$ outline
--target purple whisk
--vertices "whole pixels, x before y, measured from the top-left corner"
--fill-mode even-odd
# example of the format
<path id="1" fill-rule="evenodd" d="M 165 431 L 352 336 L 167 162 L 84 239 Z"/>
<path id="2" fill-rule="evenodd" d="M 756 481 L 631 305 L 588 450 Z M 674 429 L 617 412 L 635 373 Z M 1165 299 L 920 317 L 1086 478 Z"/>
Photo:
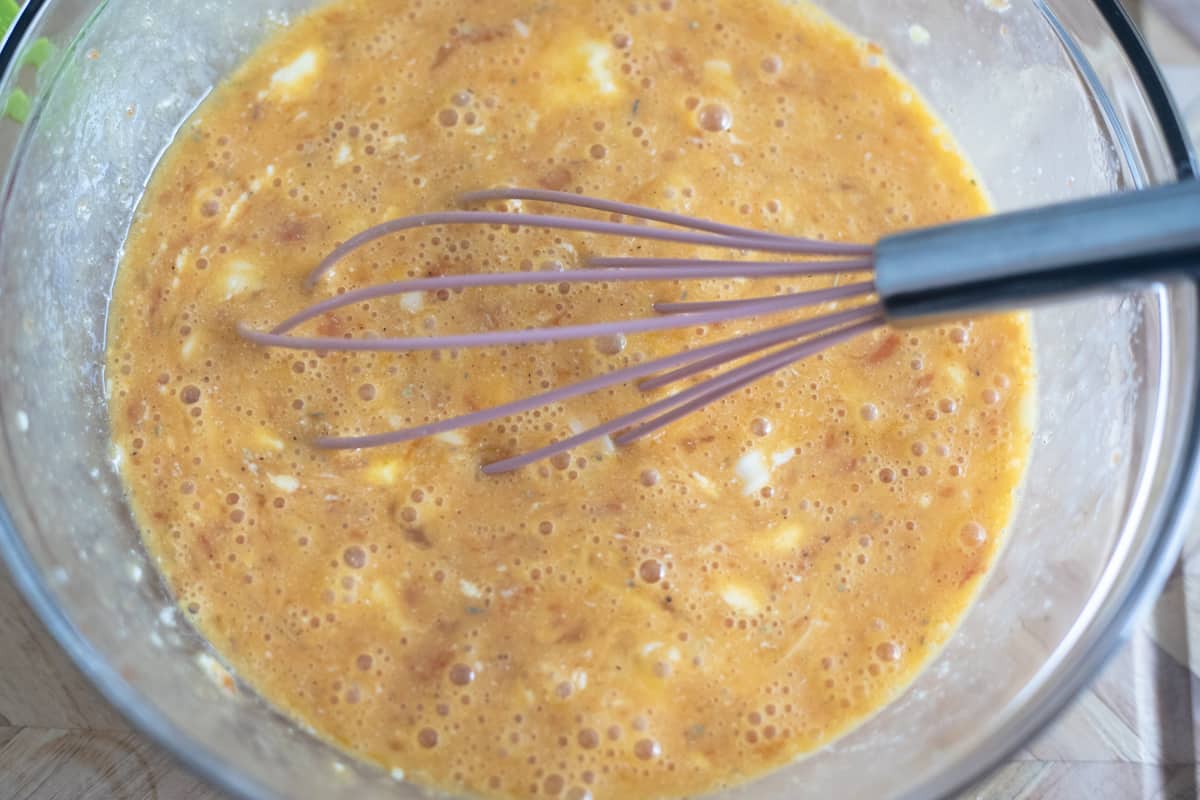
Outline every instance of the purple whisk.
<path id="1" fill-rule="evenodd" d="M 873 247 L 773 234 L 624 203 L 547 190 L 497 189 L 461 195 L 461 203 L 525 200 L 606 212 L 640 222 L 583 219 L 569 216 L 466 210 L 427 213 L 390 220 L 363 231 L 335 248 L 305 279 L 310 288 L 340 260 L 366 244 L 399 231 L 425 227 L 480 225 L 552 229 L 776 255 L 771 261 L 673 258 L 592 258 L 580 269 L 562 272 L 506 272 L 416 278 L 348 291 L 310 306 L 265 332 L 239 322 L 236 329 L 245 340 L 265 346 L 315 351 L 371 351 L 398 352 L 541 343 L 716 324 L 862 298 L 877 293 L 871 278 L 823 289 L 721 301 L 656 303 L 654 316 L 623 321 L 422 337 L 357 339 L 292 335 L 294 328 L 327 312 L 378 298 L 412 292 L 542 284 L 729 278 L 795 277 L 820 274 L 871 273 L 874 265 Z M 793 363 L 884 323 L 884 308 L 876 301 L 724 340 L 618 370 L 495 407 L 413 427 L 371 435 L 318 438 L 315 445 L 331 449 L 355 449 L 397 443 L 496 420 L 635 380 L 644 391 L 651 391 L 750 356 L 757 357 L 608 422 L 533 451 L 482 466 L 486 474 L 506 472 L 569 450 L 584 442 L 612 434 L 614 445 L 627 444 Z M 674 228 L 651 227 L 648 222 L 663 223 Z"/>

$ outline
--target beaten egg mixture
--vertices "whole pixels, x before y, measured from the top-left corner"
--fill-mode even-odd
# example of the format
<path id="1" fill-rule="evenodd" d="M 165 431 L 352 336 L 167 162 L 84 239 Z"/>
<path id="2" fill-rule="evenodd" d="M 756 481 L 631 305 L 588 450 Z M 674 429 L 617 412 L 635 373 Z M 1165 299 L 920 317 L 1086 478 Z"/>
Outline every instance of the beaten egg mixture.
<path id="1" fill-rule="evenodd" d="M 525 347 L 404 354 L 320 353 L 253 347 L 234 332 L 238 321 L 265 328 L 317 300 L 356 287 L 419 276 L 525 269 L 576 269 L 588 255 L 715 255 L 711 251 L 553 231 L 461 227 L 408 231 L 363 248 L 306 291 L 302 279 L 337 243 L 386 218 L 451 207 L 458 192 L 507 184 L 575 191 L 792 234 L 866 243 L 895 230 L 983 214 L 989 206 L 970 169 L 919 97 L 881 61 L 880 53 L 806 7 L 714 0 L 547 2 L 540 0 L 340 0 L 279 30 L 193 114 L 157 169 L 131 230 L 112 301 L 108 369 L 113 436 L 130 499 L 150 550 L 187 615 L 243 680 L 329 741 L 412 780 L 447 791 L 494 797 L 632 798 L 689 795 L 745 781 L 832 740 L 896 695 L 945 641 L 984 577 L 1009 519 L 1027 453 L 1033 363 L 1025 318 L 1003 315 L 918 330 L 881 329 L 779 372 L 624 449 L 604 440 L 507 475 L 484 477 L 478 465 L 559 439 L 648 402 L 628 385 L 487 425 L 375 450 L 321 451 L 314 438 L 378 432 L 475 410 L 693 346 L 787 321 L 786 315 L 664 333 Z M 656 300 L 733 298 L 829 285 L 843 277 L 513 288 L 408 295 L 347 307 L 301 326 L 305 336 L 402 336 L 645 317 Z M 549 210 L 512 201 L 509 211 Z"/>

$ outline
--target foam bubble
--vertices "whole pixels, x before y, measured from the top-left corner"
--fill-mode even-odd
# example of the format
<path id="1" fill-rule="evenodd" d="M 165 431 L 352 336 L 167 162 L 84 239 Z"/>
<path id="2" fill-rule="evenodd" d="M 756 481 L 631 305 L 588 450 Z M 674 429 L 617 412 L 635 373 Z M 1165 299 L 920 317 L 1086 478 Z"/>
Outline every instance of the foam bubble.
<path id="1" fill-rule="evenodd" d="M 709 103 L 701 108 L 697 115 L 697 122 L 703 130 L 710 132 L 722 132 L 727 131 L 733 126 L 733 114 L 726 106 L 716 103 Z"/>
<path id="2" fill-rule="evenodd" d="M 658 758 L 661 754 L 661 747 L 657 741 L 650 738 L 644 738 L 637 741 L 634 746 L 634 754 L 640 760 L 649 760 Z"/>
<path id="3" fill-rule="evenodd" d="M 343 560 L 346 565 L 354 569 L 360 569 L 365 566 L 367 559 L 367 555 L 365 550 L 358 546 L 352 546 L 345 549 L 343 553 Z"/>

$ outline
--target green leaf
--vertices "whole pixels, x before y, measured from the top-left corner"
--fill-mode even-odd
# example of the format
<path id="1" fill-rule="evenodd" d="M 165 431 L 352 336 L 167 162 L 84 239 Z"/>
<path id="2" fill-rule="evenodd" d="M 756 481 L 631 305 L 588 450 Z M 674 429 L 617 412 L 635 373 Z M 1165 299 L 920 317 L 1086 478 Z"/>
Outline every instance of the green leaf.
<path id="1" fill-rule="evenodd" d="M 44 65 L 53 55 L 55 50 L 54 46 L 47 37 L 40 37 L 31 44 L 24 56 L 23 63 L 38 68 Z"/>
<path id="2" fill-rule="evenodd" d="M 0 31 L 7 32 L 20 12 L 20 7 L 15 0 L 0 0 Z"/>
<path id="3" fill-rule="evenodd" d="M 4 111 L 5 116 L 19 123 L 25 122 L 29 115 L 31 108 L 31 101 L 28 95 L 18 88 L 13 90 L 5 102 Z"/>

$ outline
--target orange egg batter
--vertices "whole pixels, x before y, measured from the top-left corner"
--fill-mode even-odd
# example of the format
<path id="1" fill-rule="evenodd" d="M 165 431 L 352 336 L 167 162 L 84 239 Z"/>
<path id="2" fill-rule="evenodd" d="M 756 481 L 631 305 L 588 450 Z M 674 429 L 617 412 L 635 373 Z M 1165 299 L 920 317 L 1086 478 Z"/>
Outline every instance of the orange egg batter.
<path id="1" fill-rule="evenodd" d="M 457 192 L 506 184 L 576 191 L 798 235 L 868 243 L 891 231 L 985 213 L 987 198 L 920 98 L 881 61 L 881 54 L 806 7 L 725 1 L 341 0 L 280 30 L 197 110 L 159 165 L 130 233 L 111 308 L 107 370 L 114 444 L 145 542 L 188 617 L 243 680 L 329 741 L 412 780 L 448 791 L 496 797 L 663 797 L 699 793 L 747 780 L 832 740 L 896 695 L 946 640 L 987 572 L 1010 515 L 1027 453 L 1033 373 L 1026 319 L 1003 315 L 918 330 L 881 329 L 779 372 L 624 449 L 604 440 L 507 475 L 482 476 L 479 464 L 553 441 L 649 402 L 631 385 L 435 438 L 369 450 L 321 451 L 313 439 L 384 431 L 481 408 L 692 346 L 787 321 L 784 317 L 553 345 L 407 354 L 321 353 L 253 347 L 234 332 L 238 320 L 263 328 L 337 291 L 408 277 L 518 269 L 577 269 L 588 255 L 715 255 L 710 251 L 552 231 L 436 227 L 383 238 L 343 261 L 310 292 L 302 279 L 337 243 L 384 218 L 453 207 Z M 731 298 L 826 285 L 839 279 L 726 280 L 474 290 L 373 300 L 308 322 L 296 333 L 329 336 L 407 336 L 643 317 L 656 300 Z"/>

